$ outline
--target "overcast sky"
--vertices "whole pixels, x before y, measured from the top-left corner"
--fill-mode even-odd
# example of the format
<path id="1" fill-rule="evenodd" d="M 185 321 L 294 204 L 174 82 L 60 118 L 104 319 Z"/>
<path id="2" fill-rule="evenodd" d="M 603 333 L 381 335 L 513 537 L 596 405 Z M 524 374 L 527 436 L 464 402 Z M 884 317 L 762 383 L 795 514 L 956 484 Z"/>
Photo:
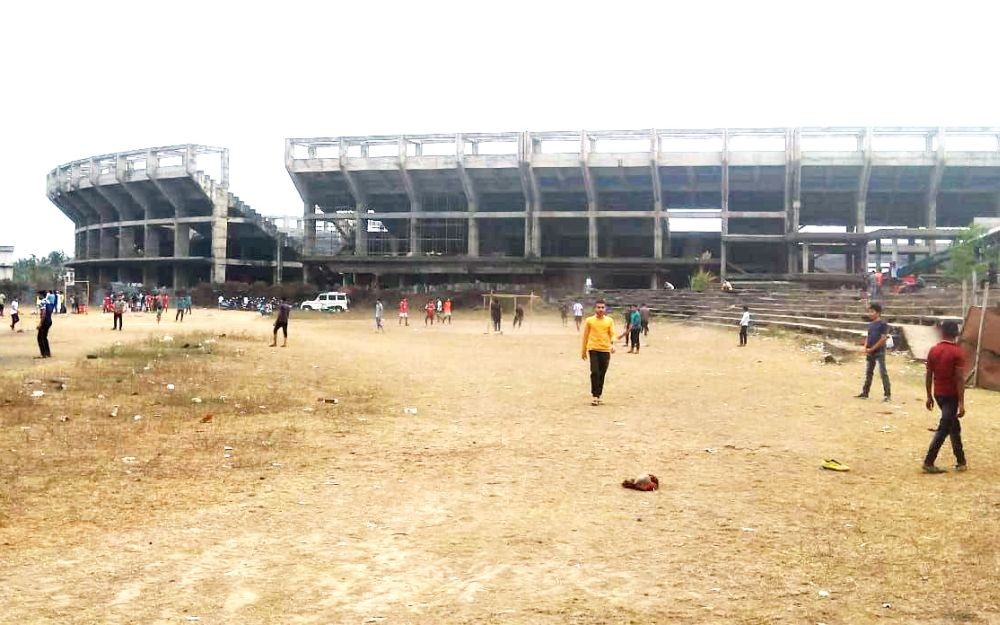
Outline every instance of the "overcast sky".
<path id="1" fill-rule="evenodd" d="M 829 125 L 1000 125 L 996 31 L 999 10 L 991 3 L 929 3 L 926 12 L 915 2 L 576 2 L 281 2 L 153 1 L 142 2 L 18 2 L 6 4 L 0 30 L 3 95 L 0 104 L 2 195 L 0 202 L 0 245 L 14 243 L 17 257 L 59 249 L 73 253 L 72 223 L 45 198 L 45 173 L 61 163 L 88 156 L 151 146 L 191 142 L 230 147 L 232 189 L 262 214 L 300 213 L 302 205 L 283 167 L 284 138 L 354 134 L 573 129 Z"/>

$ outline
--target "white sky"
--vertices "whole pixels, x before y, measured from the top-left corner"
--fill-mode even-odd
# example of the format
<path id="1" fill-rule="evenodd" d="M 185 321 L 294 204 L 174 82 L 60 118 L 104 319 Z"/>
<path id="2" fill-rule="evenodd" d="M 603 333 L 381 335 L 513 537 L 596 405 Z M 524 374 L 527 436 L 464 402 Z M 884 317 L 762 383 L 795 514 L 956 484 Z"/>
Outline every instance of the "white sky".
<path id="1" fill-rule="evenodd" d="M 300 213 L 302 205 L 283 167 L 283 138 L 351 134 L 573 129 L 831 125 L 999 125 L 995 27 L 1000 8 L 989 2 L 862 2 L 548 2 L 367 2 L 107 1 L 98 3 L 58 1 L 6 3 L 0 27 L 0 70 L 5 93 L 0 98 L 0 182 L 0 244 L 15 244 L 17 257 L 61 248 L 72 254 L 72 224 L 45 197 L 45 174 L 60 163 L 88 156 L 150 146 L 190 142 L 231 147 L 232 189 L 262 214 Z"/>

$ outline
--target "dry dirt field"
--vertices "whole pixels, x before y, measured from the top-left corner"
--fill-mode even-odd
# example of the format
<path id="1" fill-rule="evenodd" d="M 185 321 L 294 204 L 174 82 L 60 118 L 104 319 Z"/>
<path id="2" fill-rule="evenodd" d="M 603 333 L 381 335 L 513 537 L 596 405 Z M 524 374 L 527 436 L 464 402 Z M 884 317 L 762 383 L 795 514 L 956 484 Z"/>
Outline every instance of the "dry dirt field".
<path id="1" fill-rule="evenodd" d="M 901 358 L 891 358 L 895 403 L 856 400 L 862 364 L 824 365 L 796 339 L 752 337 L 749 349 L 736 348 L 737 333 L 657 322 L 641 355 L 614 355 L 602 408 L 588 404 L 587 365 L 579 359 L 579 336 L 551 316 L 503 336 L 484 335 L 484 318 L 461 319 L 453 327 L 396 327 L 376 336 L 367 317 L 293 316 L 289 348 L 268 348 L 269 322 L 249 313 L 198 310 L 182 325 L 129 314 L 124 333 L 112 334 L 107 316 L 59 317 L 52 331 L 54 360 L 34 362 L 33 320 L 26 315 L 23 335 L 0 331 L 0 624 L 363 624 L 827 623 L 1000 624 L 1000 395 L 971 391 L 964 425 L 970 472 L 925 476 L 918 469 L 936 417 L 922 408 L 922 370 Z M 621 489 L 620 481 L 646 470 L 661 477 L 660 492 L 642 493 Z M 848 474 L 820 470 L 823 458 L 835 458 L 853 468 Z M 947 445 L 938 464 L 953 462 Z"/>

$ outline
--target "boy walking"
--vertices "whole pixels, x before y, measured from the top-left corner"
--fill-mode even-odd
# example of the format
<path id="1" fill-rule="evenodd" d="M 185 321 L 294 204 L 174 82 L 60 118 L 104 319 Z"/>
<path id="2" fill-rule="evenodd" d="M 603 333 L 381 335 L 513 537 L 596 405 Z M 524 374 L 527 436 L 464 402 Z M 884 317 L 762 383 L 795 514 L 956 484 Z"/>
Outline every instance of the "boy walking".
<path id="1" fill-rule="evenodd" d="M 587 319 L 584 325 L 581 358 L 586 361 L 589 357 L 590 367 L 591 393 L 592 397 L 591 406 L 601 406 L 603 390 L 606 374 L 610 364 L 610 355 L 615 351 L 613 343 L 614 339 L 614 326 L 613 321 L 606 313 L 606 301 L 600 298 L 595 305 L 595 314 Z"/>
<path id="2" fill-rule="evenodd" d="M 10 325 L 11 331 L 15 331 L 15 325 L 20 321 L 19 314 L 19 302 L 16 296 L 12 299 L 10 308 L 11 316 L 11 323 Z"/>
<path id="3" fill-rule="evenodd" d="M 122 331 L 123 314 L 125 310 L 125 302 L 124 295 L 120 295 L 115 301 L 113 305 L 113 331 L 115 330 Z"/>
<path id="4" fill-rule="evenodd" d="M 288 322 L 291 308 L 291 305 L 287 303 L 286 298 L 282 297 L 281 301 L 278 306 L 278 313 L 273 328 L 273 338 L 272 343 L 268 346 L 273 347 L 277 347 L 277 335 L 279 328 L 283 333 L 283 343 L 281 347 L 287 347 Z"/>
<path id="5" fill-rule="evenodd" d="M 884 393 L 884 402 L 891 402 L 891 388 L 885 362 L 885 346 L 889 336 L 889 325 L 881 318 L 882 308 L 881 303 L 869 303 L 868 312 L 871 320 L 868 326 L 867 335 L 865 342 L 866 362 L 865 380 L 862 391 L 856 397 L 862 399 L 868 399 L 876 364 L 878 365 Z"/>
<path id="6" fill-rule="evenodd" d="M 741 347 L 747 345 L 748 331 L 750 323 L 750 313 L 747 305 L 743 305 L 743 313 L 740 321 L 739 340 L 739 344 Z"/>
<path id="7" fill-rule="evenodd" d="M 967 467 L 961 435 L 960 420 L 964 415 L 965 360 L 963 350 L 955 343 L 960 331 L 955 321 L 946 321 L 940 326 L 941 341 L 928 352 L 925 381 L 926 391 L 926 408 L 933 411 L 935 400 L 941 411 L 941 417 L 923 463 L 923 472 L 933 474 L 946 472 L 934 464 L 945 438 L 950 438 L 956 461 L 955 471 L 966 471 Z"/>
<path id="8" fill-rule="evenodd" d="M 583 320 L 583 305 L 578 301 L 576 301 L 572 304 L 574 320 L 577 331 L 580 331 Z"/>
<path id="9" fill-rule="evenodd" d="M 627 344 L 630 348 L 628 353 L 639 353 L 640 346 L 639 341 L 642 328 L 641 313 L 639 309 L 631 308 L 631 312 L 627 316 L 627 322 L 626 327 L 619 339 L 628 335 L 628 339 Z"/>

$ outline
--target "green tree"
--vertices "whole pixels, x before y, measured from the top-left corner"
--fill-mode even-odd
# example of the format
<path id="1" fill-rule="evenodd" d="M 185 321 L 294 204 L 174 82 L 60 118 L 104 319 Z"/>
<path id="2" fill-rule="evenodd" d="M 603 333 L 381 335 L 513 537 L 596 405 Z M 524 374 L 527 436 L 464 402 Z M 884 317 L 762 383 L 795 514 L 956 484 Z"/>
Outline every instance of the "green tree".
<path id="1" fill-rule="evenodd" d="M 65 263 L 70 259 L 62 250 L 51 252 L 45 256 L 40 258 L 33 254 L 26 258 L 17 259 L 14 263 L 14 282 L 24 283 L 35 289 L 61 287 L 62 276 L 65 272 Z"/>
<path id="2" fill-rule="evenodd" d="M 981 225 L 972 225 L 963 232 L 953 243 L 949 250 L 949 259 L 945 268 L 945 275 L 957 281 L 971 279 L 974 271 L 979 278 L 985 276 L 989 261 L 996 257 L 997 251 L 995 245 L 980 239 L 987 230 Z"/>

